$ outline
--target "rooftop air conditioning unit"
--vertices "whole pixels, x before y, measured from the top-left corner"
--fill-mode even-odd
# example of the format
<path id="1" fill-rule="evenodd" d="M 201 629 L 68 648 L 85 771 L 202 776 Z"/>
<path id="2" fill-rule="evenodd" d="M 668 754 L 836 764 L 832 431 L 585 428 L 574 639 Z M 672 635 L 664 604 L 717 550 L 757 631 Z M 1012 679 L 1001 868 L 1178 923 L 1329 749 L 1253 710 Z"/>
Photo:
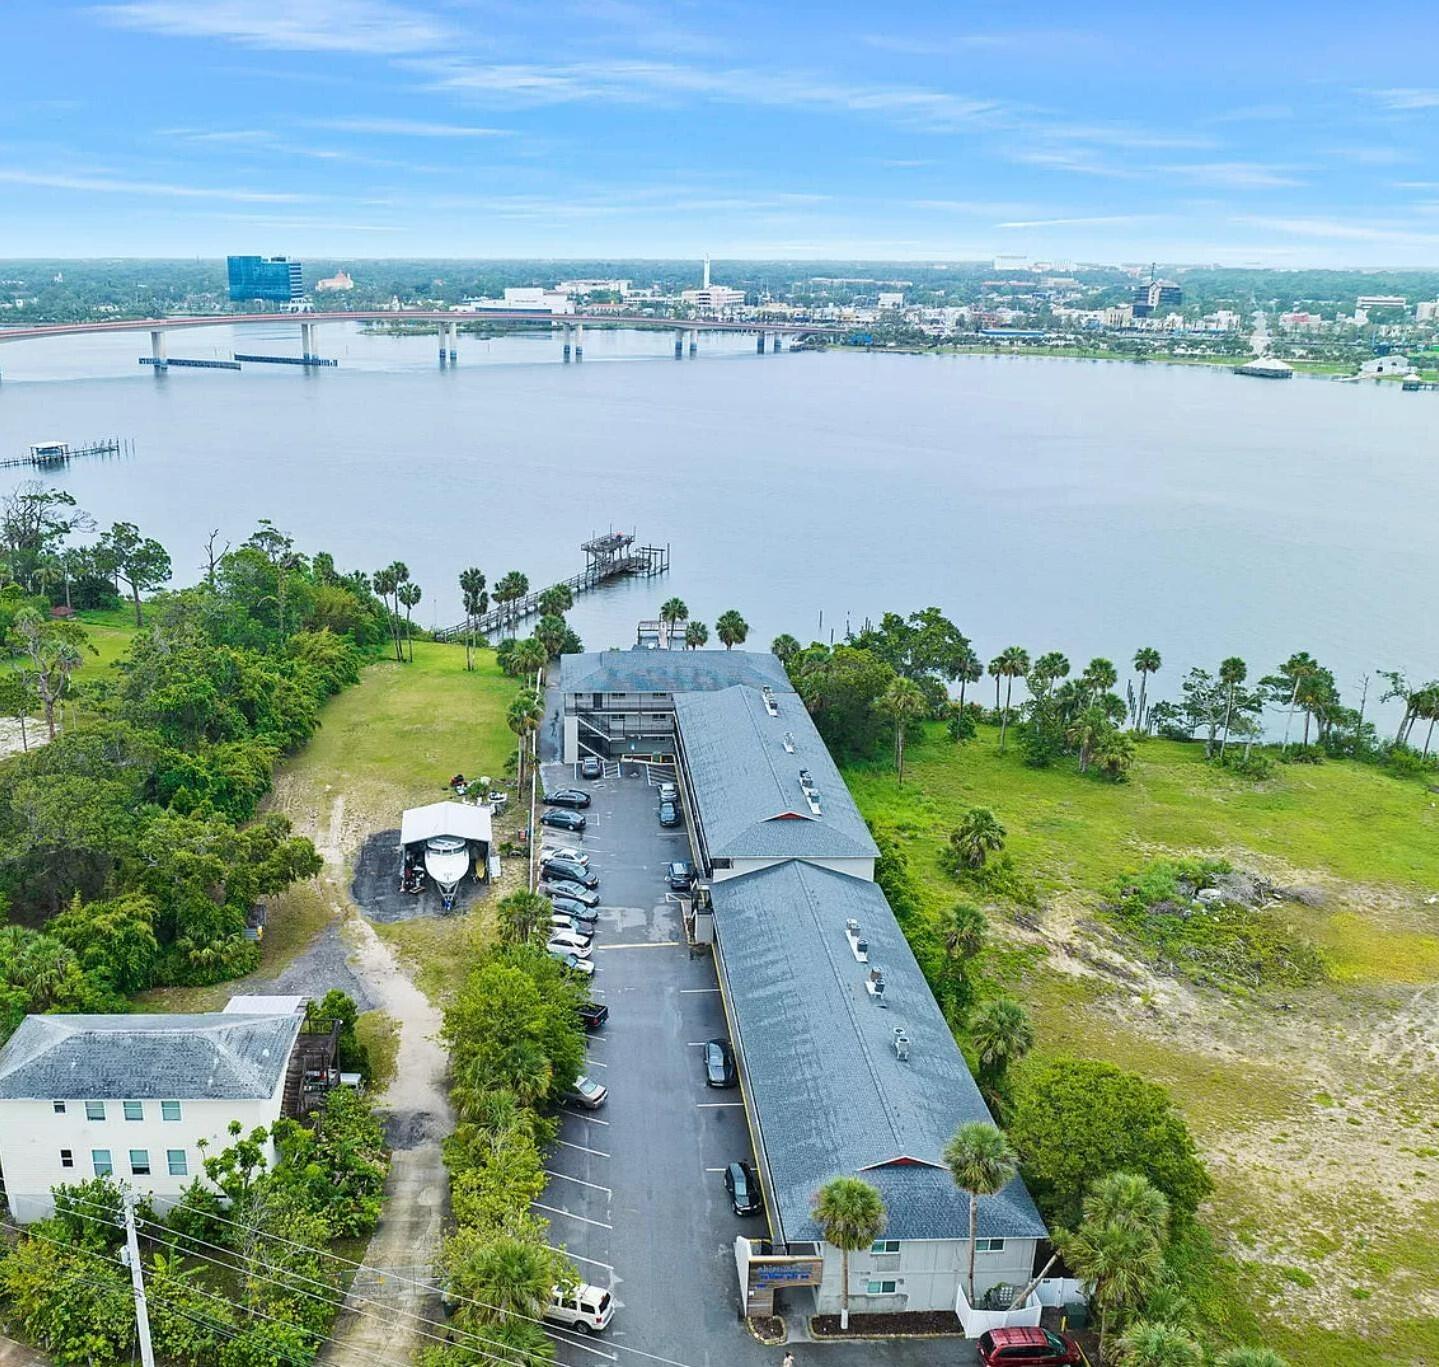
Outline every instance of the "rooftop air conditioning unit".
<path id="1" fill-rule="evenodd" d="M 777 704 L 772 688 L 765 686 L 762 690 L 762 694 L 766 709 L 770 716 L 775 717 L 779 717 L 779 712 Z"/>
<path id="2" fill-rule="evenodd" d="M 865 981 L 865 988 L 877 1005 L 882 1007 L 886 1004 L 883 999 L 885 986 L 882 972 L 877 968 L 872 968 Z"/>
<path id="3" fill-rule="evenodd" d="M 908 1062 L 910 1057 L 911 1041 L 903 1027 L 895 1027 L 893 1031 L 892 1046 L 898 1060 L 904 1062 Z"/>
<path id="4" fill-rule="evenodd" d="M 861 935 L 858 921 L 852 918 L 846 921 L 846 936 L 854 957 L 861 963 L 868 962 L 868 943 Z"/>
<path id="5" fill-rule="evenodd" d="M 783 745 L 786 752 L 792 754 L 796 752 L 796 744 L 794 736 L 792 732 L 788 731 L 784 734 L 783 741 Z"/>

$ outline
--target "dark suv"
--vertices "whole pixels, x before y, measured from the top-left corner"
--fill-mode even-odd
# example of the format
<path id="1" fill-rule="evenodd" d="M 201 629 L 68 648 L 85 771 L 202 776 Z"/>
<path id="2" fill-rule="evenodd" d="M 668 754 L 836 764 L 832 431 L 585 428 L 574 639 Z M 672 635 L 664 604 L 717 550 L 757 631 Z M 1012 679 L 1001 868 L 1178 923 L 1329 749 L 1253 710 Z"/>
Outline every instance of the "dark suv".
<path id="1" fill-rule="evenodd" d="M 733 1054 L 728 1041 L 722 1038 L 709 1040 L 704 1047 L 704 1058 L 706 1078 L 706 1084 L 711 1087 L 724 1088 L 734 1087 L 737 1083 L 737 1076 Z"/>
<path id="2" fill-rule="evenodd" d="M 603 774 L 603 764 L 596 756 L 590 755 L 584 758 L 581 765 L 581 774 L 583 778 L 592 780 L 601 778 Z"/>
<path id="3" fill-rule="evenodd" d="M 763 1205 L 758 1183 L 753 1170 L 747 1162 L 738 1161 L 729 1163 L 725 1172 L 725 1187 L 731 1198 L 733 1209 L 736 1215 L 745 1216 L 759 1213 Z"/>
<path id="4" fill-rule="evenodd" d="M 696 876 L 693 866 L 685 861 L 675 861 L 668 864 L 666 871 L 667 881 L 670 888 L 677 891 L 687 891 L 692 888 L 696 880 Z"/>
<path id="5" fill-rule="evenodd" d="M 549 858 L 541 862 L 541 874 L 549 879 L 560 879 L 572 881 L 592 889 L 598 887 L 599 877 L 586 866 L 572 861 L 558 858 Z"/>
<path id="6" fill-rule="evenodd" d="M 572 808 L 588 808 L 591 804 L 591 796 L 581 789 L 563 788 L 552 792 L 545 793 L 543 801 L 548 805 L 553 806 Z"/>
<path id="7" fill-rule="evenodd" d="M 979 1360 L 983 1367 L 1071 1367 L 1086 1361 L 1077 1342 L 1069 1336 L 1036 1327 L 1015 1327 L 989 1330 L 978 1338 Z"/>

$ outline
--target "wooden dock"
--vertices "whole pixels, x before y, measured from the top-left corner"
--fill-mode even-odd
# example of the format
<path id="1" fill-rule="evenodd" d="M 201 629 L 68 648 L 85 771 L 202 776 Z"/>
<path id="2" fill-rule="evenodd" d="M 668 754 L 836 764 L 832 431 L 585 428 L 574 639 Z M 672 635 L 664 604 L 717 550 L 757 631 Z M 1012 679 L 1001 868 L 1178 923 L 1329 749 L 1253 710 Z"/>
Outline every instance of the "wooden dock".
<path id="1" fill-rule="evenodd" d="M 670 546 L 636 546 L 632 534 L 611 532 L 588 541 L 581 546 L 587 557 L 586 568 L 562 582 L 576 597 L 620 577 L 653 577 L 667 572 L 670 567 Z M 545 591 L 541 588 L 519 600 L 493 608 L 483 615 L 434 632 L 434 638 L 441 641 L 458 639 L 472 630 L 483 637 L 506 627 L 511 628 L 539 611 L 539 602 Z"/>
<path id="2" fill-rule="evenodd" d="M 67 465 L 72 458 L 82 456 L 117 456 L 133 454 L 133 443 L 129 439 L 107 438 L 72 446 L 65 444 L 47 444 L 43 447 L 32 447 L 31 453 L 22 457 L 0 460 L 0 468 L 29 467 L 41 469 L 59 468 Z"/>

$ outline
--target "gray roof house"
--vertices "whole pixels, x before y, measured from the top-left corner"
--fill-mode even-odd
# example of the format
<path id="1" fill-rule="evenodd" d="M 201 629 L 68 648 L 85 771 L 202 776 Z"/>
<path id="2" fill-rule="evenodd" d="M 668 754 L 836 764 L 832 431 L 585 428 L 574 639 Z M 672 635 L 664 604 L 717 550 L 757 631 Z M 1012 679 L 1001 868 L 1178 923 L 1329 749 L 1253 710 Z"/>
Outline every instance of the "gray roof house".
<path id="1" fill-rule="evenodd" d="M 798 694 L 735 686 L 717 692 L 676 694 L 674 702 L 681 772 L 699 863 L 717 880 L 785 859 L 809 859 L 863 878 L 871 878 L 878 849 Z"/>
<path id="2" fill-rule="evenodd" d="M 715 690 L 741 684 L 756 688 L 766 686 L 787 691 L 792 688 L 782 663 L 772 653 L 735 650 L 651 650 L 637 648 L 562 655 L 558 689 L 565 694 L 666 693 Z"/>

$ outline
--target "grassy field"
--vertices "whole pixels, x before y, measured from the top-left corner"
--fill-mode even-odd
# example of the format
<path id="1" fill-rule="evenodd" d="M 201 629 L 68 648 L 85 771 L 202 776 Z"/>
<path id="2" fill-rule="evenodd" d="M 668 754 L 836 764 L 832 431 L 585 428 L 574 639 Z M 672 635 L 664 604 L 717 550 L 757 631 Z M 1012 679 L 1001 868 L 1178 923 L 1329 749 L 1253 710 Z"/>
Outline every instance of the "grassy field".
<path id="1" fill-rule="evenodd" d="M 1045 771 L 1026 768 L 1016 747 L 1000 755 L 993 727 L 959 748 L 935 725 L 909 751 L 904 786 L 885 765 L 851 767 L 845 775 L 865 814 L 899 835 L 935 911 L 962 897 L 986 902 L 999 937 L 989 971 L 1029 1006 L 1037 1031 L 1036 1057 L 1083 1056 L 1108 1060 L 1164 1084 L 1185 1113 L 1210 1166 L 1217 1188 L 1203 1215 L 1226 1256 L 1199 1300 L 1213 1332 L 1272 1343 L 1298 1367 L 1439 1361 L 1439 1011 L 1439 800 L 1424 784 L 1351 763 L 1276 767 L 1273 778 L 1257 783 L 1211 769 L 1198 746 L 1154 740 L 1141 743 L 1131 782 L 1120 785 L 1078 774 L 1072 762 Z M 1326 956 L 1326 981 L 1299 991 L 1230 995 L 1158 974 L 1095 914 L 1111 881 L 1158 856 L 1211 854 L 1306 893 L 1279 913 Z M 1015 905 L 960 887 L 940 865 L 949 830 L 974 805 L 990 806 L 1008 830 L 1006 847 L 1020 876 L 1035 890 L 1038 906 Z"/>

